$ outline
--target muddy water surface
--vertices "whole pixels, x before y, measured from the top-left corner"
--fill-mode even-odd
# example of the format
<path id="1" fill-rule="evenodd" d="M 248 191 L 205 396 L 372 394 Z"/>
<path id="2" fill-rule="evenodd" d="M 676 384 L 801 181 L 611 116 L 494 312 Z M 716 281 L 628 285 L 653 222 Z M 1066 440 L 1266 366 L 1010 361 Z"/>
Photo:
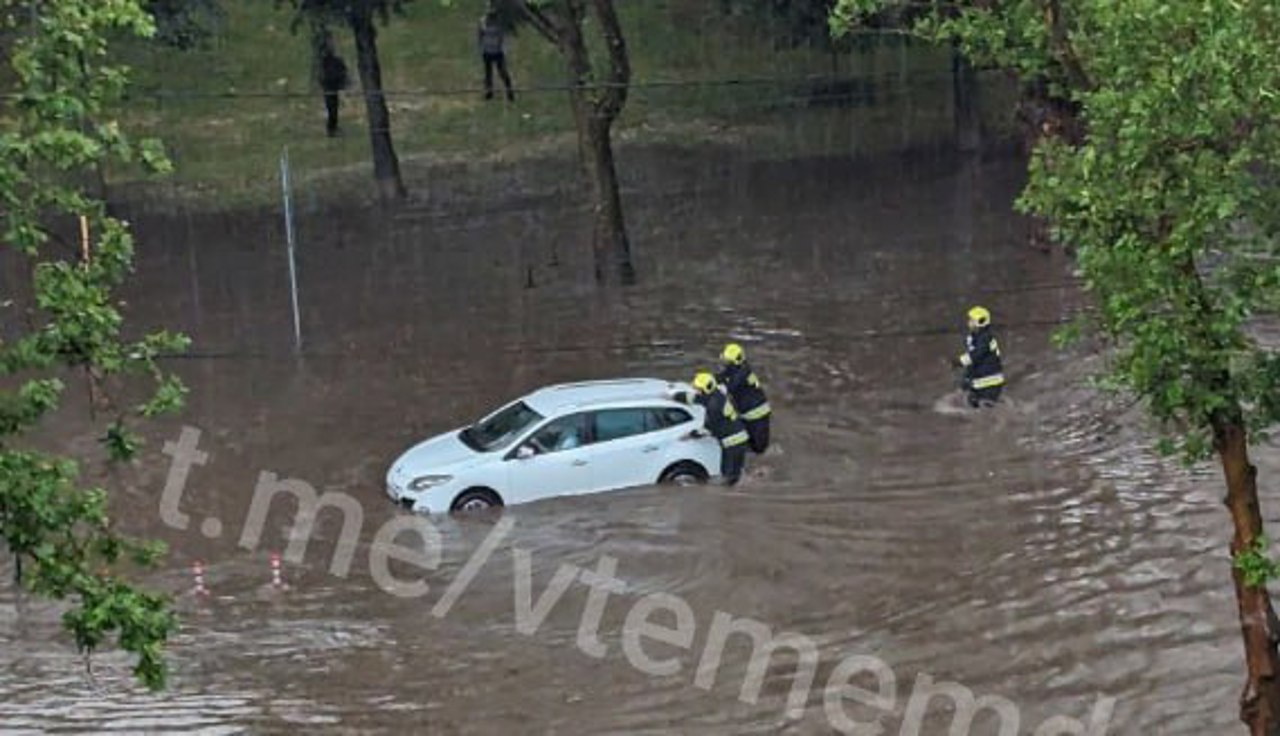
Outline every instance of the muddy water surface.
<path id="1" fill-rule="evenodd" d="M 172 648 L 173 687 L 157 697 L 130 690 L 126 659 L 100 655 L 91 680 L 57 631 L 55 613 L 0 590 L 0 730 L 282 732 L 296 729 L 447 734 L 833 733 L 817 686 L 797 718 L 784 715 L 796 658 L 780 652 L 754 703 L 740 699 L 750 649 L 731 642 L 709 687 L 695 686 L 695 674 L 717 611 L 809 637 L 820 649 L 819 679 L 852 654 L 878 657 L 898 682 L 885 732 L 897 734 L 917 675 L 951 681 L 1016 703 L 1022 734 L 1056 714 L 1084 720 L 1101 697 L 1117 699 L 1109 733 L 1210 734 L 1238 732 L 1233 708 L 1241 666 L 1216 476 L 1188 473 L 1156 458 L 1138 419 L 1081 388 L 1091 362 L 1050 348 L 1049 331 L 1081 306 L 1067 262 L 1026 247 L 1024 225 L 1008 213 L 1021 179 L 1019 162 L 925 157 L 860 165 L 827 161 L 752 164 L 731 155 L 656 152 L 635 156 L 628 197 L 641 284 L 602 293 L 583 280 L 581 217 L 569 198 L 514 169 L 455 197 L 436 184 L 431 199 L 392 214 L 327 207 L 302 195 L 299 225 L 303 358 L 294 358 L 282 234 L 275 215 L 140 216 L 141 270 L 130 300 L 138 317 L 182 328 L 196 339 L 195 356 L 177 364 L 193 390 L 187 413 L 154 432 L 142 463 L 115 478 L 132 489 L 117 504 L 130 530 L 168 540 L 174 553 L 150 582 L 177 595 L 184 624 Z M 519 393 L 549 382 L 628 375 L 686 378 L 730 337 L 745 343 L 776 405 L 775 446 L 739 488 L 645 489 L 546 502 L 507 510 L 514 527 L 443 618 L 430 611 L 496 522 L 438 520 L 443 556 L 422 599 L 398 599 L 373 585 L 366 555 L 377 528 L 401 514 L 381 493 L 381 476 L 392 457 L 418 438 L 456 425 Z M 271 586 L 270 554 L 288 542 L 290 515 L 282 503 L 253 550 L 237 546 L 258 474 L 266 470 L 361 499 L 362 540 L 347 575 L 329 572 L 341 525 L 322 514 L 303 564 L 284 564 L 285 590 Z M 946 358 L 959 349 L 962 312 L 975 300 L 993 309 L 1013 380 L 1005 406 L 978 416 L 956 408 Z M 589 569 L 611 559 L 627 590 L 610 598 L 599 625 L 599 658 L 577 645 L 589 589 L 571 586 L 532 635 L 516 630 L 517 560 L 531 564 L 535 598 L 564 564 Z M 696 634 L 688 649 L 646 641 L 647 654 L 676 663 L 664 677 L 637 671 L 623 651 L 622 625 L 632 604 L 648 593 L 669 593 L 689 603 Z M 159 450 L 184 424 L 197 428 L 208 463 L 193 470 L 182 503 L 188 530 L 166 526 L 157 508 L 169 461 Z M 92 431 L 73 411 L 52 435 L 72 450 L 92 448 Z M 922 733 L 947 733 L 949 714 L 937 705 L 922 718 Z M 193 596 L 190 564 L 205 563 L 209 596 Z M 971 733 L 998 732 L 989 712 L 975 720 Z M 223 522 L 216 539 L 200 533 L 207 518 Z M 849 714 L 873 721 L 876 711 L 850 707 Z M 1264 485 L 1276 458 L 1262 453 Z"/>

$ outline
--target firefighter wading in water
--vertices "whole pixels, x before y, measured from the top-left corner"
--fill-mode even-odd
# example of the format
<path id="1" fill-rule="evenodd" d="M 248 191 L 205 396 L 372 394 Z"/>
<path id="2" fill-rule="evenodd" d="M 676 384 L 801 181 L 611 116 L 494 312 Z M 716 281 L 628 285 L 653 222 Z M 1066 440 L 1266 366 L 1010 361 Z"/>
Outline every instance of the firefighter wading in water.
<path id="1" fill-rule="evenodd" d="M 751 450 L 757 454 L 763 454 L 769 445 L 771 409 L 760 381 L 746 360 L 745 352 L 740 344 L 730 343 L 723 350 L 721 356 L 722 368 L 716 378 L 727 390 L 735 408 L 739 411 L 748 433 Z"/>
<path id="2" fill-rule="evenodd" d="M 705 408 L 705 429 L 721 444 L 721 474 L 728 485 L 736 484 L 741 477 L 748 448 L 749 436 L 743 423 L 727 392 L 710 372 L 700 372 L 694 378 L 692 384 L 697 392 L 694 400 Z"/>
<path id="3" fill-rule="evenodd" d="M 959 364 L 965 368 L 961 387 L 967 392 L 970 407 L 990 407 L 998 401 L 1005 383 L 999 344 L 991 329 L 991 314 L 985 307 L 975 306 L 968 311 L 968 323 L 969 333 L 966 338 L 966 350 L 957 359 Z"/>

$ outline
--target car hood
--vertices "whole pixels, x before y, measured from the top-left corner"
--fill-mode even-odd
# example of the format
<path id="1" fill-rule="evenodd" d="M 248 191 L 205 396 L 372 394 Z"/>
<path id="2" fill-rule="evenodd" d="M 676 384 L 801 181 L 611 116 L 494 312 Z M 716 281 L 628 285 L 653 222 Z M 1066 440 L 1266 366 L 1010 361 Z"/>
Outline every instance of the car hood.
<path id="1" fill-rule="evenodd" d="M 484 456 L 470 448 L 459 439 L 459 429 L 429 439 L 414 446 L 401 455 L 392 466 L 391 475 L 395 480 L 406 482 L 419 475 L 447 473 L 473 465 Z"/>

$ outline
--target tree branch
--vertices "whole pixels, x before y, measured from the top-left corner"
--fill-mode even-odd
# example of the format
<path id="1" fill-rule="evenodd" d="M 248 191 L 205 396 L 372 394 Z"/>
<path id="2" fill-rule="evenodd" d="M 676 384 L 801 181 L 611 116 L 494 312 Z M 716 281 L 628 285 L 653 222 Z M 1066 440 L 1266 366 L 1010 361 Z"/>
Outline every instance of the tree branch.
<path id="1" fill-rule="evenodd" d="M 1061 9 L 1060 0 L 1046 0 L 1044 11 L 1046 24 L 1050 37 L 1050 51 L 1055 60 L 1061 65 L 1070 83 L 1080 91 L 1089 91 L 1094 89 L 1095 85 L 1082 64 L 1071 43 Z"/>
<path id="2" fill-rule="evenodd" d="M 630 79 L 629 57 L 621 25 L 612 0 L 592 0 L 596 15 L 600 23 L 609 57 L 609 70 L 606 80 L 606 85 L 597 99 L 596 106 L 598 114 L 611 121 L 621 113 L 627 98 Z"/>
<path id="3" fill-rule="evenodd" d="M 582 34 L 583 22 L 586 12 L 581 0 L 563 0 L 565 16 L 561 35 L 559 39 L 562 51 L 568 61 L 572 78 L 570 82 L 576 87 L 574 94 L 582 95 L 587 93 L 593 76 L 589 51 Z"/>
<path id="4" fill-rule="evenodd" d="M 536 7 L 528 0 L 523 0 L 517 4 L 528 22 L 547 40 L 553 44 L 559 45 L 561 41 L 561 35 L 553 20 L 544 13 L 540 8 Z"/>

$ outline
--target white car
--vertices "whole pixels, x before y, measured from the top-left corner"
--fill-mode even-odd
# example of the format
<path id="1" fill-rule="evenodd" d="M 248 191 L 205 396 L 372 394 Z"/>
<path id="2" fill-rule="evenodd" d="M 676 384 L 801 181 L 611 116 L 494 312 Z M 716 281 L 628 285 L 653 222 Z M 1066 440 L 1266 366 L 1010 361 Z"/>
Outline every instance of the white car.
<path id="1" fill-rule="evenodd" d="M 386 491 L 394 500 L 419 513 L 438 513 L 512 505 L 557 496 L 591 493 L 652 484 L 700 482 L 720 473 L 719 442 L 702 432 L 704 412 L 701 406 L 676 399 L 680 394 L 693 395 L 691 386 L 654 379 L 639 378 L 563 384 L 543 388 L 508 404 L 469 427 L 457 429 L 429 439 L 409 449 L 394 462 L 386 475 Z"/>

